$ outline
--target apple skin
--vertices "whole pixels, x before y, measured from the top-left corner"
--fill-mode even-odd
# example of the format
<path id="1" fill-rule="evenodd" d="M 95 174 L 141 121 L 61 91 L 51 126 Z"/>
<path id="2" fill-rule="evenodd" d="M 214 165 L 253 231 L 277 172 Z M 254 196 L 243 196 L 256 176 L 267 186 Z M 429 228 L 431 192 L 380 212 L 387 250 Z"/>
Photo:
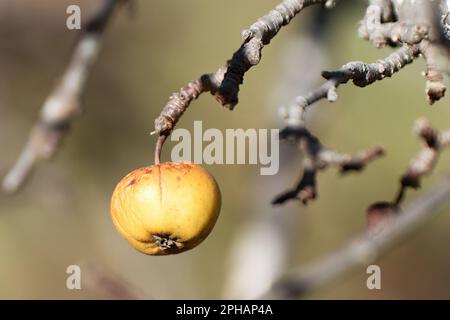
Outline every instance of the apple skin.
<path id="1" fill-rule="evenodd" d="M 148 255 L 165 255 L 179 253 L 193 248 L 200 244 L 209 234 L 217 221 L 221 206 L 221 195 L 218 185 L 213 177 L 204 169 L 198 165 L 186 162 L 166 162 L 156 165 L 137 169 L 129 173 L 117 184 L 111 199 L 111 217 L 116 228 L 123 237 L 137 250 Z"/>

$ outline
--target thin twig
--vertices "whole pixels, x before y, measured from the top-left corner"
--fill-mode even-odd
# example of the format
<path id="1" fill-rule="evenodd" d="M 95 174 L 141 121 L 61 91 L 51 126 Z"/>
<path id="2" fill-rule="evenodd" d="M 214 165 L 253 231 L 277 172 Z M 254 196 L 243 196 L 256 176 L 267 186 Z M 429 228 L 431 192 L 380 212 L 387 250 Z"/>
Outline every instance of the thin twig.
<path id="1" fill-rule="evenodd" d="M 420 187 L 422 177 L 430 173 L 435 166 L 439 156 L 442 151 L 450 146 L 450 130 L 444 131 L 442 133 L 432 127 L 426 119 L 422 118 L 416 121 L 415 129 L 416 133 L 424 142 L 424 146 L 412 161 L 400 180 L 400 187 L 394 202 L 396 206 L 400 205 L 404 198 L 406 190 L 409 188 L 416 189 Z"/>
<path id="2" fill-rule="evenodd" d="M 317 198 L 317 185 L 316 178 L 317 172 L 323 170 L 329 166 L 338 166 L 341 173 L 346 173 L 352 171 L 362 171 L 368 163 L 384 155 L 384 149 L 379 146 L 375 146 L 356 155 L 352 155 L 335 151 L 324 147 L 321 143 L 318 138 L 313 135 L 305 128 L 293 128 L 289 127 L 280 132 L 280 139 L 288 139 L 296 141 L 303 156 L 303 173 L 302 177 L 295 188 L 286 191 L 276 197 L 271 204 L 282 204 L 289 200 L 299 199 L 305 205 L 311 200 Z"/>
<path id="3" fill-rule="evenodd" d="M 391 76 L 413 61 L 419 55 L 420 51 L 418 45 L 404 45 L 386 58 L 370 64 L 358 61 L 349 62 L 336 71 L 325 71 L 321 74 L 327 81 L 318 88 L 303 96 L 299 96 L 295 98 L 295 102 L 287 108 L 282 108 L 280 113 L 285 123 L 286 127 L 302 127 L 304 124 L 304 118 L 305 112 L 309 106 L 322 99 L 327 99 L 331 102 L 337 100 L 337 89 L 340 84 L 345 84 L 351 79 L 356 86 L 364 87 L 374 82 Z"/>

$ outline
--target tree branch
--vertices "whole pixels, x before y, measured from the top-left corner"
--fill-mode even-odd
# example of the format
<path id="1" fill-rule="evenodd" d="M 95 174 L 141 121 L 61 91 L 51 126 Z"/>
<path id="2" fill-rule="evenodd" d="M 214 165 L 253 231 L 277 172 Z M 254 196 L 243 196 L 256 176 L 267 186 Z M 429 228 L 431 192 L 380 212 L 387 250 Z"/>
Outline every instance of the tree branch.
<path id="1" fill-rule="evenodd" d="M 82 29 L 82 33 L 71 60 L 60 81 L 45 101 L 40 112 L 39 119 L 32 130 L 29 138 L 17 161 L 5 177 L 2 183 L 3 189 L 8 192 L 14 192 L 18 190 L 30 173 L 36 163 L 40 160 L 51 158 L 56 152 L 64 135 L 68 130 L 71 123 L 81 112 L 81 105 L 80 98 L 84 91 L 86 82 L 97 59 L 101 46 L 104 31 L 107 24 L 119 3 L 127 0 L 102 0 L 101 4 Z"/>
<path id="2" fill-rule="evenodd" d="M 425 195 L 415 200 L 402 211 L 400 206 L 407 188 L 419 188 L 421 178 L 432 171 L 438 159 L 439 154 L 446 148 L 450 147 L 450 130 L 439 132 L 430 125 L 426 119 L 417 119 L 415 127 L 416 134 L 424 141 L 425 146 L 411 162 L 405 173 L 400 179 L 401 183 L 400 189 L 394 202 L 378 202 L 373 204 L 367 209 L 368 227 L 366 231 L 355 237 L 343 247 L 313 264 L 304 270 L 296 270 L 275 283 L 272 289 L 263 298 L 277 299 L 296 298 L 339 278 L 348 272 L 358 267 L 364 267 L 375 261 L 385 251 L 395 244 L 395 242 L 405 237 L 436 215 L 438 207 L 448 201 L 450 194 L 450 174 Z"/>
<path id="3" fill-rule="evenodd" d="M 261 59 L 261 53 L 264 46 L 270 43 L 271 39 L 276 35 L 281 28 L 286 25 L 301 11 L 306 7 L 313 5 L 320 4 L 330 7 L 334 6 L 335 0 L 285 0 L 266 15 L 260 18 L 246 30 L 242 31 L 243 44 L 224 65 L 215 72 L 210 74 L 204 74 L 200 78 L 189 83 L 178 92 L 172 94 L 168 102 L 155 122 L 155 130 L 152 132 L 161 135 L 169 135 L 182 115 L 187 109 L 192 101 L 205 92 L 209 92 L 214 95 L 217 101 L 228 108 L 232 110 L 238 102 L 238 97 L 239 87 L 243 82 L 244 75 L 251 67 L 257 65 Z"/>
<path id="4" fill-rule="evenodd" d="M 415 45 L 420 43 L 420 52 L 426 61 L 427 69 L 425 76 L 427 80 L 426 85 L 426 93 L 430 105 L 444 96 L 446 90 L 443 73 L 449 64 L 448 57 L 444 67 L 440 64 L 440 60 L 445 57 L 441 49 L 447 47 L 448 52 L 448 33 L 449 28 L 448 19 L 448 9 L 444 9 L 444 1 L 442 1 L 440 10 L 438 2 L 426 1 L 421 0 L 415 1 L 406 0 L 404 1 L 395 1 L 391 2 L 392 8 L 386 8 L 388 7 L 384 0 L 371 0 L 366 12 L 364 19 L 360 23 L 359 33 L 361 37 L 370 41 L 377 47 L 382 47 L 386 45 L 395 46 L 403 44 Z M 393 7 L 396 11 L 396 15 L 391 14 Z M 388 11 L 388 18 L 384 17 Z"/>
<path id="5" fill-rule="evenodd" d="M 272 202 L 272 204 L 282 204 L 289 200 L 298 199 L 305 205 L 311 200 L 317 198 L 316 181 L 316 176 L 318 171 L 323 170 L 332 165 L 338 166 L 342 174 L 352 171 L 362 171 L 368 163 L 384 154 L 384 149 L 379 146 L 375 146 L 358 154 L 353 156 L 345 153 L 340 153 L 330 149 L 325 148 L 315 136 L 314 136 L 304 127 L 295 129 L 288 127 L 283 130 L 280 134 L 280 139 L 288 139 L 296 141 L 303 155 L 303 175 L 296 187 L 277 196 Z"/>
<path id="6" fill-rule="evenodd" d="M 302 127 L 304 124 L 304 116 L 306 111 L 309 106 L 318 101 L 325 98 L 332 102 L 337 100 L 337 89 L 340 84 L 345 84 L 351 79 L 356 86 L 364 87 L 374 82 L 391 76 L 410 63 L 420 54 L 419 45 L 406 45 L 396 50 L 386 58 L 370 64 L 358 61 L 350 62 L 344 65 L 339 69 L 335 71 L 325 71 L 321 74 L 327 81 L 320 87 L 304 96 L 300 96 L 296 97 L 294 103 L 287 108 L 281 108 L 281 116 L 283 117 L 286 127 Z"/>
<path id="7" fill-rule="evenodd" d="M 294 270 L 274 284 L 271 290 L 261 297 L 265 299 L 295 299 L 339 279 L 351 271 L 360 268 L 364 268 L 368 265 L 375 262 L 380 256 L 391 248 L 397 242 L 403 239 L 422 226 L 428 221 L 440 213 L 437 209 L 447 202 L 450 196 L 450 176 L 448 176 L 428 192 L 414 201 L 405 209 L 403 214 L 394 216 L 381 230 L 364 232 L 356 236 L 341 248 L 313 263 L 309 267 Z"/>
<path id="8" fill-rule="evenodd" d="M 450 146 L 450 130 L 444 131 L 442 133 L 432 127 L 426 119 L 422 118 L 416 121 L 415 132 L 424 143 L 424 147 L 411 162 L 405 173 L 403 175 L 400 180 L 400 187 L 395 201 L 395 205 L 400 205 L 404 198 L 405 193 L 408 188 L 416 189 L 420 188 L 422 177 L 430 173 L 433 169 L 441 152 Z"/>

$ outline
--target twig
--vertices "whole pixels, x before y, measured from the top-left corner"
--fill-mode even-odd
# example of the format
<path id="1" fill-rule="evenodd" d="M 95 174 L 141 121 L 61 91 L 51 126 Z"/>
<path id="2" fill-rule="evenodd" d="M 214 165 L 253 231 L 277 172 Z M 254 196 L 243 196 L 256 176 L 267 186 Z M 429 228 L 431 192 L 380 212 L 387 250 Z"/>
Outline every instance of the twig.
<path id="1" fill-rule="evenodd" d="M 411 161 L 405 172 L 400 179 L 400 185 L 393 202 L 382 201 L 372 204 L 367 210 L 367 223 L 368 229 L 377 229 L 388 223 L 391 218 L 402 212 L 401 205 L 405 198 L 406 193 L 408 189 L 419 189 L 421 184 L 421 179 L 432 171 L 436 164 L 439 156 L 442 151 L 450 146 L 450 130 L 441 133 L 432 127 L 426 119 L 423 118 L 416 120 L 415 132 L 424 143 L 424 147 Z"/>
<path id="2" fill-rule="evenodd" d="M 304 124 L 304 116 L 305 112 L 309 106 L 318 101 L 325 98 L 332 102 L 337 100 L 337 89 L 340 84 L 345 84 L 351 79 L 356 86 L 364 87 L 374 82 L 391 76 L 410 63 L 420 54 L 419 45 L 408 46 L 410 45 L 404 45 L 386 58 L 370 64 L 358 61 L 350 62 L 344 65 L 339 69 L 335 71 L 325 71 L 321 74 L 327 81 L 320 87 L 304 96 L 298 96 L 293 104 L 286 108 L 281 108 L 281 114 L 284 120 L 286 127 L 302 127 Z"/>
<path id="3" fill-rule="evenodd" d="M 95 63 L 101 46 L 104 30 L 113 13 L 120 2 L 126 0 L 102 0 L 101 5 L 84 26 L 80 39 L 76 47 L 70 63 L 59 83 L 43 104 L 39 119 L 32 130 L 28 141 L 18 159 L 3 181 L 2 186 L 5 191 L 14 192 L 18 190 L 39 160 L 48 159 L 54 155 L 57 150 L 64 135 L 67 131 L 71 123 L 81 111 L 80 98 L 84 91 L 85 85 Z"/>
<path id="4" fill-rule="evenodd" d="M 261 53 L 264 46 L 270 43 L 271 39 L 276 35 L 281 28 L 286 25 L 301 11 L 306 7 L 313 5 L 320 4 L 330 7 L 334 5 L 335 0 L 285 0 L 266 15 L 257 20 L 258 21 L 242 32 L 243 44 L 224 65 L 215 72 L 210 74 L 204 74 L 198 79 L 191 82 L 179 91 L 172 94 L 168 102 L 155 122 L 155 129 L 153 133 L 169 135 L 182 115 L 187 109 L 192 101 L 205 92 L 209 92 L 214 95 L 217 101 L 228 108 L 232 110 L 238 102 L 238 98 L 239 86 L 242 84 L 245 73 L 253 66 L 257 65 L 261 59 Z"/>
<path id="5" fill-rule="evenodd" d="M 430 123 L 426 119 L 422 118 L 416 121 L 415 129 L 416 133 L 424 142 L 424 147 L 411 162 L 408 168 L 401 178 L 400 181 L 400 187 L 398 193 L 394 202 L 396 206 L 400 205 L 404 198 L 406 190 L 410 188 L 416 189 L 420 187 L 421 183 L 421 178 L 431 172 L 435 165 L 441 152 L 450 145 L 450 129 L 441 133 L 437 130 L 431 127 Z"/>
<path id="6" fill-rule="evenodd" d="M 356 236 L 340 249 L 320 259 L 305 269 L 296 269 L 275 283 L 271 290 L 261 297 L 267 299 L 295 299 L 338 279 L 354 269 L 365 267 L 375 261 L 398 241 L 404 238 L 421 227 L 432 218 L 443 211 L 436 210 L 442 205 L 448 201 L 450 196 L 450 176 L 448 176 L 424 195 L 414 201 L 405 209 L 403 214 L 396 216 L 378 232 L 365 232 Z"/>
<path id="7" fill-rule="evenodd" d="M 289 200 L 298 199 L 305 205 L 310 201 L 317 197 L 316 182 L 316 175 L 319 170 L 323 170 L 331 165 L 340 167 L 341 173 L 346 173 L 350 171 L 361 171 L 368 163 L 384 154 L 384 149 L 379 146 L 375 146 L 358 154 L 353 156 L 345 153 L 340 153 L 330 149 L 325 148 L 315 136 L 313 136 L 305 127 L 297 128 L 286 127 L 280 134 L 280 139 L 292 139 L 296 141 L 303 155 L 303 175 L 299 182 L 295 188 L 284 192 L 276 197 L 271 204 L 282 204 Z"/>

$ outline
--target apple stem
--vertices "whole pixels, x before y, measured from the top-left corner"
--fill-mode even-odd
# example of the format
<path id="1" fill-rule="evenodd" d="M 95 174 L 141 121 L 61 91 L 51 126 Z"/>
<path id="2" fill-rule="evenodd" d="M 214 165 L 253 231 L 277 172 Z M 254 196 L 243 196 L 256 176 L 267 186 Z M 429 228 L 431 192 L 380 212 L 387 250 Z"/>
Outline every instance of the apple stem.
<path id="1" fill-rule="evenodd" d="M 167 136 L 163 134 L 164 135 L 159 135 L 159 136 L 156 143 L 155 154 L 155 160 L 154 158 L 155 165 L 159 165 L 161 156 L 162 147 L 167 137 Z"/>

